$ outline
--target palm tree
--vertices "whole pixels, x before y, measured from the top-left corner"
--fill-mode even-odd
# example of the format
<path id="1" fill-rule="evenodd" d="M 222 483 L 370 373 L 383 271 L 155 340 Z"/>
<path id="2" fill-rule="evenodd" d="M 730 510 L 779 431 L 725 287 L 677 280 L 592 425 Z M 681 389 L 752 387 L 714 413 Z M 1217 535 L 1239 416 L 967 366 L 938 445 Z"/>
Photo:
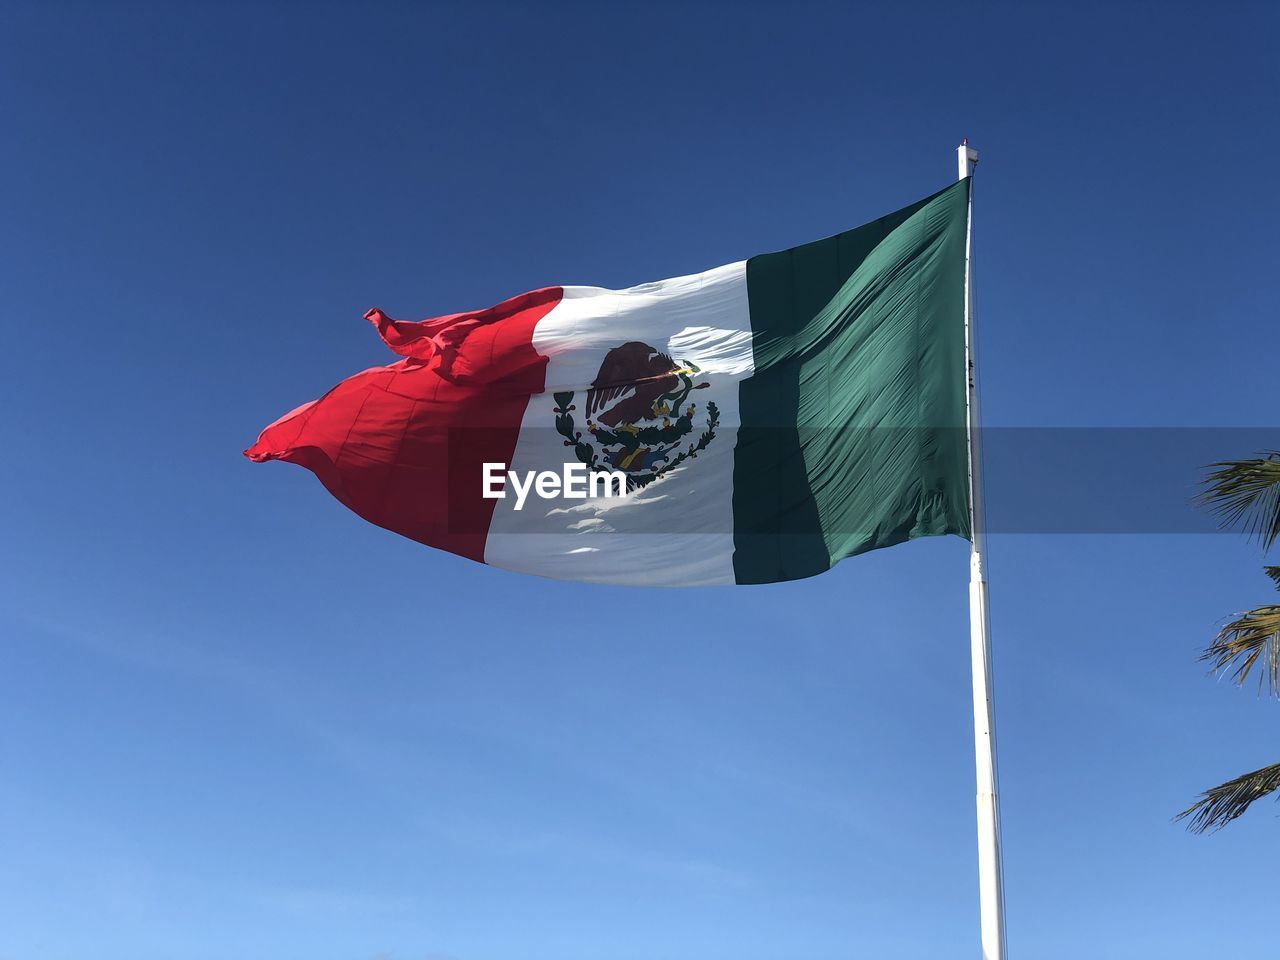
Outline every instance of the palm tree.
<path id="1" fill-rule="evenodd" d="M 1224 527 L 1238 527 L 1268 550 L 1280 536 L 1280 451 L 1271 451 L 1255 459 L 1217 463 L 1206 479 L 1201 501 L 1218 515 Z M 1259 689 L 1280 698 L 1280 604 L 1270 604 L 1242 613 L 1225 625 L 1201 657 L 1216 675 L 1227 673 L 1237 685 L 1242 685 L 1257 666 Z M 1245 774 L 1205 791 L 1194 804 L 1177 815 L 1178 820 L 1189 819 L 1188 830 L 1198 833 L 1219 829 L 1243 814 L 1256 801 L 1280 789 L 1280 762 Z M 1280 590 L 1280 566 L 1267 566 L 1263 569 Z"/>

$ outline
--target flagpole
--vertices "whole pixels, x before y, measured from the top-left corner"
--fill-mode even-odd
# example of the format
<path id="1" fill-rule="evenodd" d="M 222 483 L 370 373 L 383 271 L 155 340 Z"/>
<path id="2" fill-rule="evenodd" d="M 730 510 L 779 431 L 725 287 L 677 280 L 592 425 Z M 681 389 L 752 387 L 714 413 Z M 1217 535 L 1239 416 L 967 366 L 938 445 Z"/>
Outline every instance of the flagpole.
<path id="1" fill-rule="evenodd" d="M 971 254 L 972 250 L 972 182 L 969 190 L 964 277 L 965 343 L 967 379 L 966 403 L 971 534 L 969 605 L 970 609 L 971 654 L 975 758 L 981 940 L 983 960 L 1006 960 L 1003 883 L 1001 857 L 988 599 L 988 585 L 984 557 L 985 538 L 981 473 L 980 427 L 975 360 L 975 327 L 972 302 Z M 979 153 L 969 146 L 967 138 L 957 149 L 959 179 L 973 176 Z"/>

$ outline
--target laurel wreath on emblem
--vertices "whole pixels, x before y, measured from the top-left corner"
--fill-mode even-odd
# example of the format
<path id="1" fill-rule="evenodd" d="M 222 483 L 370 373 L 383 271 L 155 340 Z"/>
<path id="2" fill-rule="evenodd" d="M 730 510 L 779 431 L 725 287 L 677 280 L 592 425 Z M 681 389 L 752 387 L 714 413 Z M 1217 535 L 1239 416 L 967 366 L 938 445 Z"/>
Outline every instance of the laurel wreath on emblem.
<path id="1" fill-rule="evenodd" d="M 610 350 L 586 399 L 586 435 L 574 421 L 574 392 L 555 392 L 555 428 L 566 446 L 573 447 L 577 459 L 590 470 L 621 470 L 627 477 L 627 491 L 638 489 L 662 478 L 676 466 L 694 457 L 714 440 L 720 420 L 719 407 L 708 400 L 704 431 L 683 450 L 677 451 L 678 445 L 693 429 L 698 404 L 686 401 L 693 390 L 709 387 L 707 382 L 694 383 L 694 378 L 702 370 L 688 360 L 677 363 L 644 343 L 632 342 Z"/>

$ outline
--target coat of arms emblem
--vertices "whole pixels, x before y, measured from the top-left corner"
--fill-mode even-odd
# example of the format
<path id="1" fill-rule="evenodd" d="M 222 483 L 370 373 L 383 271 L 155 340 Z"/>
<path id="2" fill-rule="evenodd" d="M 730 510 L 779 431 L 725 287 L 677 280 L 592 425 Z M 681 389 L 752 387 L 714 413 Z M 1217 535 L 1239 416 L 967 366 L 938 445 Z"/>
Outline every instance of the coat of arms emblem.
<path id="1" fill-rule="evenodd" d="M 691 438 L 699 405 L 690 399 L 692 393 L 711 384 L 699 379 L 700 367 L 686 360 L 677 361 L 646 343 L 633 340 L 609 350 L 585 399 L 585 435 L 574 423 L 574 392 L 555 392 L 556 429 L 566 445 L 574 447 L 577 458 L 591 470 L 617 470 L 625 473 L 631 490 L 661 478 L 677 464 L 694 457 L 714 439 L 720 413 L 715 402 L 707 401 L 703 433 Z"/>

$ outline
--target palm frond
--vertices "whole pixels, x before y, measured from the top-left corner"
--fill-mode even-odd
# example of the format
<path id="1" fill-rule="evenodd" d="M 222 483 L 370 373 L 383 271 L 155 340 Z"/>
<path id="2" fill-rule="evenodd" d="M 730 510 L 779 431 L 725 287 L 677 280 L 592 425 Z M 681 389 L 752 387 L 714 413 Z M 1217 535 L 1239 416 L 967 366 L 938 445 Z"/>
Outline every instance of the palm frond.
<path id="1" fill-rule="evenodd" d="M 1243 685 L 1253 668 L 1261 663 L 1258 686 L 1280 697 L 1280 605 L 1269 605 L 1242 613 L 1222 629 L 1199 659 L 1212 663 L 1211 672 L 1219 674 L 1231 668 L 1231 680 L 1238 685 Z"/>
<path id="2" fill-rule="evenodd" d="M 1194 804 L 1177 815 L 1174 820 L 1183 820 L 1189 818 L 1188 830 L 1197 833 L 1220 829 L 1243 814 L 1253 802 L 1280 789 L 1280 764 L 1274 764 L 1236 778 L 1204 792 Z"/>
<path id="3" fill-rule="evenodd" d="M 1264 571 L 1268 577 L 1272 579 L 1275 583 L 1278 589 L 1280 589 L 1280 566 L 1264 566 Z"/>
<path id="4" fill-rule="evenodd" d="M 1269 548 L 1280 536 L 1280 451 L 1267 451 L 1265 455 L 1252 459 L 1220 462 L 1212 465 L 1213 469 L 1203 481 L 1204 488 L 1198 498 L 1199 502 L 1211 509 L 1224 527 L 1242 527 L 1247 534 L 1260 540 L 1264 548 Z"/>

